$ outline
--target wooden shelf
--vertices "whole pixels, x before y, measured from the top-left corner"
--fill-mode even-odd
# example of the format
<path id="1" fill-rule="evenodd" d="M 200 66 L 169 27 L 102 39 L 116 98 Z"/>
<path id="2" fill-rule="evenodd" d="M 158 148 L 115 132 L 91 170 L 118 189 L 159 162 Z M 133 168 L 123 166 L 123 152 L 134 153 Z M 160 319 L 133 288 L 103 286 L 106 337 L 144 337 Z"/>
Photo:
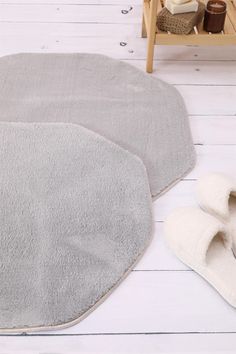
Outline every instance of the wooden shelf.
<path id="1" fill-rule="evenodd" d="M 142 35 L 143 37 L 147 36 L 148 38 L 147 72 L 152 72 L 152 60 L 151 55 L 153 58 L 154 45 L 205 45 L 209 46 L 214 45 L 236 45 L 236 0 L 225 0 L 227 3 L 227 12 L 224 30 L 220 33 L 215 34 L 209 33 L 203 30 L 203 23 L 202 23 L 195 27 L 191 33 L 187 35 L 178 35 L 161 31 L 157 28 L 156 23 L 157 14 L 164 8 L 163 0 L 144 0 L 143 24 Z"/>
<path id="2" fill-rule="evenodd" d="M 225 26 L 223 32 L 218 34 L 212 34 L 204 31 L 202 27 L 202 23 L 195 28 L 190 34 L 186 35 L 177 35 L 156 30 L 156 35 L 155 44 L 159 44 L 166 45 L 170 44 L 177 45 L 225 45 L 236 44 L 236 8 L 234 5 L 233 1 L 229 0 L 227 2 L 227 12 Z M 158 13 L 163 7 L 163 3 L 159 0 L 158 1 Z"/>

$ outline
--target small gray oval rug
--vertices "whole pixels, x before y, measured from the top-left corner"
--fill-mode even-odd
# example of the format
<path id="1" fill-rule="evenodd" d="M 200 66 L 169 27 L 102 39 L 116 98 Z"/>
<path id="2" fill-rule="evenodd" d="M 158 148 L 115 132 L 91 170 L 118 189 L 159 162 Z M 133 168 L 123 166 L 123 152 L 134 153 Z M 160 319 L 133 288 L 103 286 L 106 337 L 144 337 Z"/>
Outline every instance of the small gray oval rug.
<path id="1" fill-rule="evenodd" d="M 1 198 L 0 215 L 1 224 L 0 233 L 0 331 L 24 331 L 55 328 L 74 324 L 83 318 L 105 298 L 132 268 L 150 242 L 152 225 L 150 190 L 145 167 L 140 159 L 96 134 L 76 125 L 64 124 L 38 124 L 0 123 L 0 194 Z"/>
<path id="2" fill-rule="evenodd" d="M 184 176 L 193 168 L 195 161 L 195 155 L 186 110 L 181 96 L 173 86 L 144 73 L 130 65 L 101 55 L 93 54 L 22 54 L 0 58 L 0 120 L 4 121 L 33 122 L 64 122 L 80 124 L 91 130 L 96 132 L 138 156 L 142 159 L 147 169 L 152 197 L 155 198 Z"/>

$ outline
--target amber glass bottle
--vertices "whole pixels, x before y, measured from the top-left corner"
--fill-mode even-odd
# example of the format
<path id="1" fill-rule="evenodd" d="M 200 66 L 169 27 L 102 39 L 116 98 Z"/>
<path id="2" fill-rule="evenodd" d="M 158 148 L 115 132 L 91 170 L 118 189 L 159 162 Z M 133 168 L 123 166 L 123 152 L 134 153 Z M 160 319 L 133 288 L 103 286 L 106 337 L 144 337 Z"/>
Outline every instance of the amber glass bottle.
<path id="1" fill-rule="evenodd" d="M 224 30 L 224 26 L 226 14 L 226 4 L 224 1 L 220 0 L 209 0 L 206 7 L 204 19 L 204 24 L 203 26 L 205 31 L 213 33 L 218 33 Z"/>

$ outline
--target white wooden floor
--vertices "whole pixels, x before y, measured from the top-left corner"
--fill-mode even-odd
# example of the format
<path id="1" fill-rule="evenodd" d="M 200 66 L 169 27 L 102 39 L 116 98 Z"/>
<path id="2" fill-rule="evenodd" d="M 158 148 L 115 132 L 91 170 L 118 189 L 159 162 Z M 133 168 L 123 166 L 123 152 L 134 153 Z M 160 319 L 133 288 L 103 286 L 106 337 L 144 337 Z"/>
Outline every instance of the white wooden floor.
<path id="1" fill-rule="evenodd" d="M 197 166 L 183 181 L 154 203 L 155 233 L 153 242 L 142 260 L 131 274 L 112 295 L 109 299 L 80 324 L 65 330 L 25 336 L 0 336 L 0 354 L 19 353 L 39 353 L 44 354 L 81 353 L 111 354 L 116 353 L 187 353 L 216 354 L 236 353 L 236 311 L 227 304 L 207 283 L 177 260 L 166 247 L 163 236 L 163 220 L 174 207 L 195 204 L 194 193 L 196 179 L 205 171 L 224 171 L 236 176 L 236 47 L 215 48 L 185 47 L 175 47 L 157 47 L 155 55 L 155 76 L 175 85 L 184 97 L 190 117 L 198 158 Z M 127 61 L 143 70 L 145 66 L 145 39 L 140 39 L 141 0 L 0 0 L 0 55 L 22 52 L 92 52 L 104 54 Z"/>

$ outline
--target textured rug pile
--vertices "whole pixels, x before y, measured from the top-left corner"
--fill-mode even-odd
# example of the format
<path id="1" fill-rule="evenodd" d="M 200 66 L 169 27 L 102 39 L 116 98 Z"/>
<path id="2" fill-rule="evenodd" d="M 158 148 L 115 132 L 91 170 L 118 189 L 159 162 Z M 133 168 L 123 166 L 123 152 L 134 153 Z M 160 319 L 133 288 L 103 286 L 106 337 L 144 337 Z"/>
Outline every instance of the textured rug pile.
<path id="1" fill-rule="evenodd" d="M 1 197 L 0 216 L 0 331 L 5 332 L 53 329 L 74 324 L 82 319 L 106 298 L 136 264 L 151 240 L 152 228 L 151 198 L 156 198 L 190 171 L 194 165 L 195 157 L 187 115 L 181 96 L 173 87 L 142 72 L 129 65 L 104 56 L 91 54 L 22 54 L 0 58 L 0 193 Z"/>

